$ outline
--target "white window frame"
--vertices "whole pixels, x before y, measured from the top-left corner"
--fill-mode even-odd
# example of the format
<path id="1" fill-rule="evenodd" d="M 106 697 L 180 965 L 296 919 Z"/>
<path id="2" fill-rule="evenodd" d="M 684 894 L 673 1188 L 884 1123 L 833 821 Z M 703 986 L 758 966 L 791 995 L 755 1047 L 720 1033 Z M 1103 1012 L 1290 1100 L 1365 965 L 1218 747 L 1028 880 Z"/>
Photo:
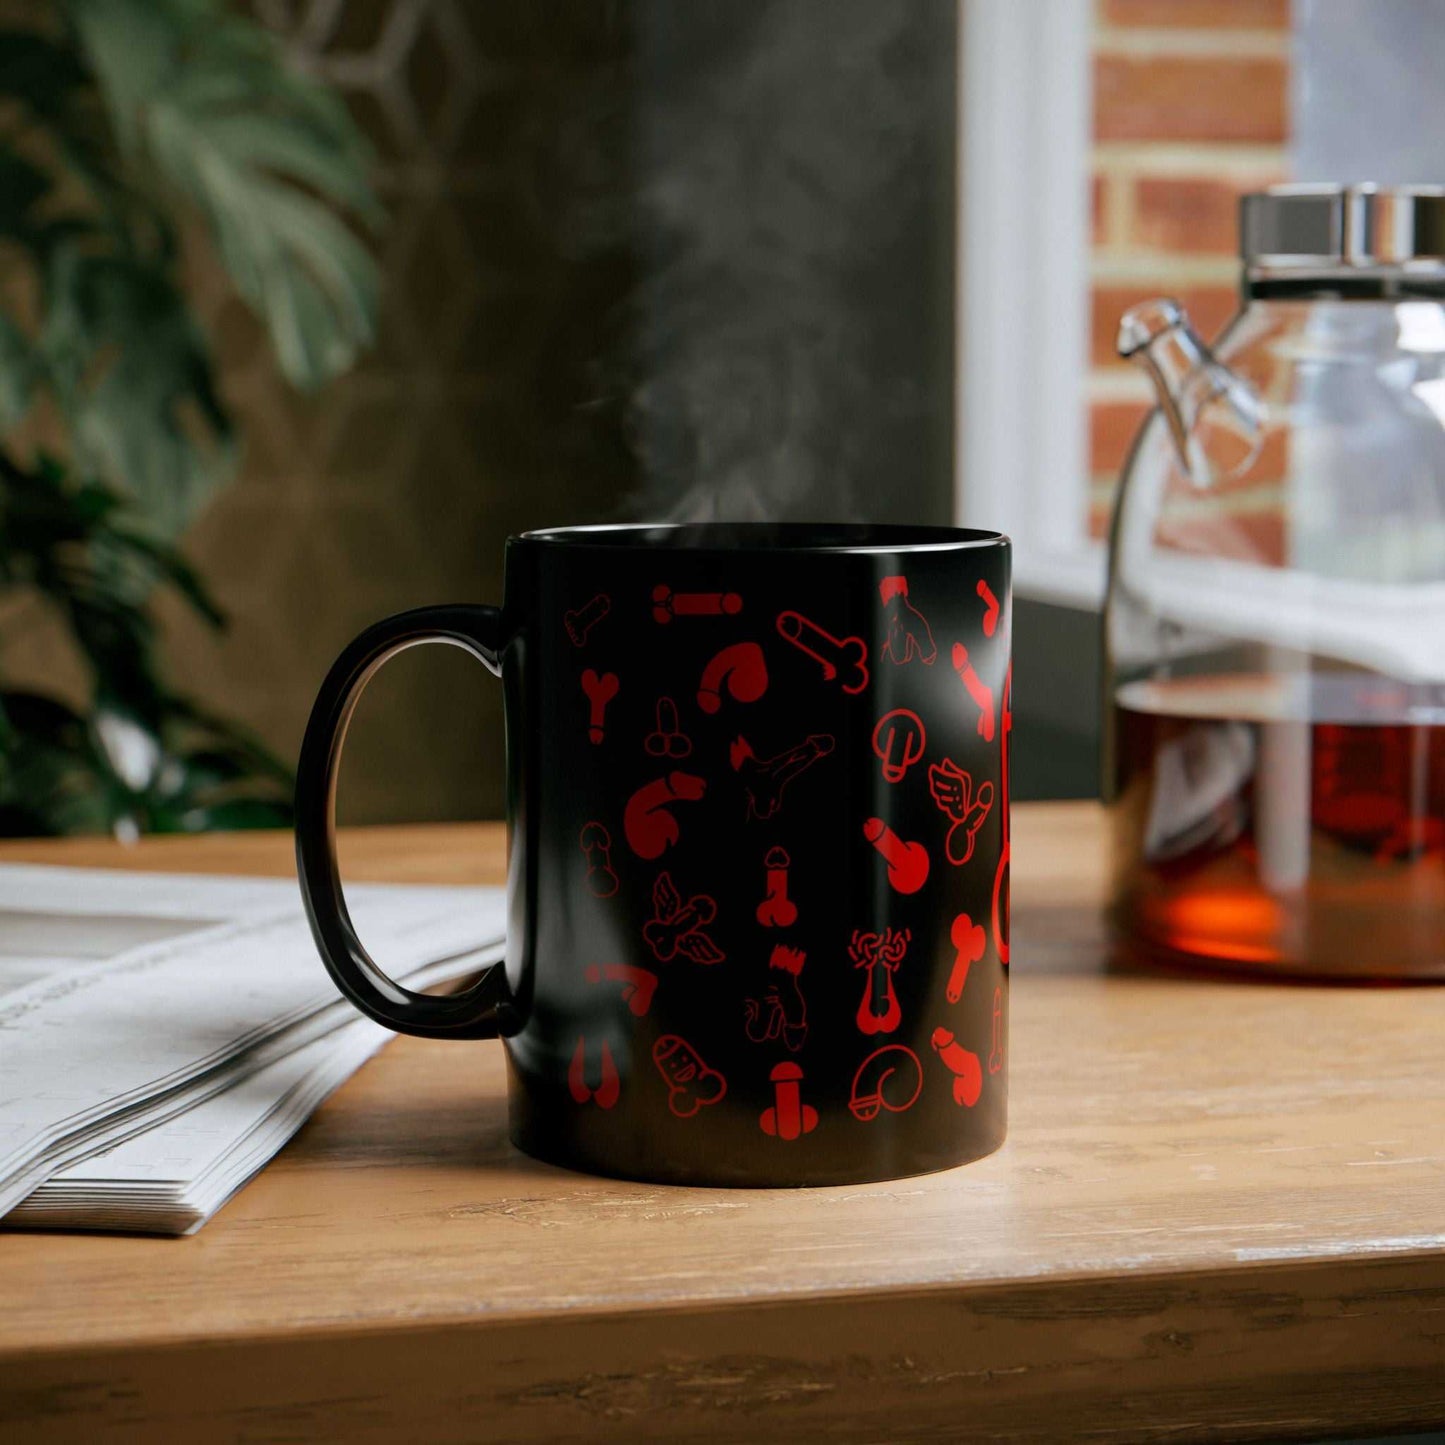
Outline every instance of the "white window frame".
<path id="1" fill-rule="evenodd" d="M 1078 607 L 1098 608 L 1104 596 L 1105 548 L 1087 536 L 1089 474 L 1086 425 L 1092 108 L 1091 0 L 959 0 L 955 508 L 959 523 L 1006 531 L 1014 541 L 1014 588 L 1017 595 Z"/>

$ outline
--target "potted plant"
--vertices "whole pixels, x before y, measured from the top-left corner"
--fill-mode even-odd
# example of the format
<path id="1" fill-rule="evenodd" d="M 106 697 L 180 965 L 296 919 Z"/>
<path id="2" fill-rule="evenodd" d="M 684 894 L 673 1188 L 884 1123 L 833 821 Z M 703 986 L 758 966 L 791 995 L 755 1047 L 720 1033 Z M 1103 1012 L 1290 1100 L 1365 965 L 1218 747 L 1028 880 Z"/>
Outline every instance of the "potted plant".
<path id="1" fill-rule="evenodd" d="M 84 698 L 6 686 L 4 612 L 0 610 L 0 834 L 167 831 L 284 823 L 290 818 L 291 772 L 254 738 L 175 688 L 161 659 L 151 601 L 158 589 L 173 589 L 215 627 L 224 620 L 177 545 L 186 525 L 234 472 L 240 440 L 219 392 L 208 342 L 186 302 L 181 263 L 187 244 L 211 245 L 237 293 L 262 321 L 283 374 L 298 388 L 316 388 L 346 369 L 372 338 L 377 305 L 377 269 L 356 228 L 378 224 L 365 147 L 340 98 L 288 65 L 273 35 L 218 0 L 52 0 L 25 27 L 0 29 L 0 605 L 23 590 L 57 614 L 90 679 Z"/>

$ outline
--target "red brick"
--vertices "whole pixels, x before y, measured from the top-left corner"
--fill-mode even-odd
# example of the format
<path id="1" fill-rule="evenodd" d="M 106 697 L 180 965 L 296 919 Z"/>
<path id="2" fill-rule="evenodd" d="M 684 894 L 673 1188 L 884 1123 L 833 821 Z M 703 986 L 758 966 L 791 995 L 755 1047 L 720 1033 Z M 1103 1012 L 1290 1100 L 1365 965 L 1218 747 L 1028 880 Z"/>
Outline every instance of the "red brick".
<path id="1" fill-rule="evenodd" d="M 1094 402 L 1090 409 L 1089 424 L 1089 471 L 1093 476 L 1116 476 L 1121 468 L 1144 417 L 1150 409 L 1147 404 L 1134 402 Z"/>
<path id="2" fill-rule="evenodd" d="M 1091 182 L 1091 224 L 1092 244 L 1096 246 L 1105 244 L 1108 239 L 1108 219 L 1106 211 L 1107 197 L 1106 183 L 1103 177 L 1095 175 Z"/>
<path id="3" fill-rule="evenodd" d="M 1195 554 L 1218 556 L 1276 566 L 1283 564 L 1286 554 L 1286 534 L 1283 514 L 1279 511 L 1234 511 L 1222 505 L 1216 512 L 1195 514 L 1187 518 L 1162 519 L 1156 533 L 1157 543 L 1163 547 Z"/>
<path id="4" fill-rule="evenodd" d="M 1288 30 L 1291 23 L 1290 0 L 1103 0 L 1102 19 L 1109 24 L 1124 27 Z"/>
<path id="5" fill-rule="evenodd" d="M 1268 508 L 1278 504 L 1281 483 L 1287 478 L 1289 457 L 1289 430 L 1282 426 L 1273 426 L 1266 430 L 1258 453 L 1246 469 L 1234 475 L 1217 476 L 1210 485 L 1210 493 L 1217 498 L 1226 499 L 1229 506 L 1242 510 Z M 1197 499 L 1197 494 L 1189 481 L 1178 475 L 1170 483 L 1175 499 Z M 1238 455 L 1231 450 L 1229 456 Z"/>
<path id="6" fill-rule="evenodd" d="M 1287 433 L 1282 427 L 1270 430 L 1255 461 L 1242 474 L 1214 478 L 1208 493 L 1238 509 L 1268 510 L 1278 504 L 1280 484 L 1286 475 Z M 1140 425 L 1151 408 L 1143 403 L 1095 403 L 1090 413 L 1090 472 L 1096 485 L 1118 479 Z M 1198 502 L 1201 494 L 1176 468 L 1168 482 L 1165 505 Z M 1100 422 L 1101 413 L 1117 413 Z"/>
<path id="7" fill-rule="evenodd" d="M 1087 521 L 1088 537 L 1093 540 L 1102 540 L 1107 538 L 1112 517 L 1112 497 L 1108 500 L 1096 499 L 1090 502 Z"/>
<path id="8" fill-rule="evenodd" d="M 1096 366 L 1127 365 L 1118 357 L 1115 345 L 1119 321 L 1124 311 L 1138 302 L 1159 295 L 1172 295 L 1185 307 L 1196 330 L 1207 340 L 1213 338 L 1238 308 L 1238 297 L 1234 288 L 1223 286 L 1174 288 L 1165 283 L 1153 285 L 1125 286 L 1108 284 L 1095 286 L 1091 296 L 1091 365 Z"/>
<path id="9" fill-rule="evenodd" d="M 1226 181 L 1199 178 L 1161 177 L 1139 177 L 1135 184 L 1135 217 L 1131 242 L 1136 245 L 1170 252 L 1232 254 L 1237 251 L 1237 223 L 1239 196 L 1246 190 L 1257 189 L 1263 184 L 1243 186 Z"/>
<path id="10" fill-rule="evenodd" d="M 1287 139 L 1287 65 L 1281 58 L 1213 56 L 1142 56 L 1101 54 L 1094 57 L 1094 135 L 1098 141 L 1176 141 L 1282 143 Z"/>
<path id="11" fill-rule="evenodd" d="M 1289 431 L 1285 427 L 1275 426 L 1266 431 L 1259 453 L 1247 471 L 1234 481 L 1237 486 L 1274 486 L 1284 481 L 1288 472 Z"/>

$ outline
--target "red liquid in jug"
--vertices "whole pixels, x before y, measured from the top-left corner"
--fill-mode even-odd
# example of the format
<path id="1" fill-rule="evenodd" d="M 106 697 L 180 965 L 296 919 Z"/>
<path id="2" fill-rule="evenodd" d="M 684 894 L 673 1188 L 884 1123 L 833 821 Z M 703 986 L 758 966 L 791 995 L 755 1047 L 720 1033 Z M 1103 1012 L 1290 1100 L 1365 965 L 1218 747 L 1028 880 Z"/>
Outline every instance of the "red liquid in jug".
<path id="1" fill-rule="evenodd" d="M 1206 963 L 1276 973 L 1387 979 L 1445 977 L 1445 690 L 1328 673 L 1301 679 L 1219 677 L 1126 683 L 1115 696 L 1114 739 L 1117 783 L 1114 806 L 1116 920 L 1129 947 L 1165 961 Z"/>

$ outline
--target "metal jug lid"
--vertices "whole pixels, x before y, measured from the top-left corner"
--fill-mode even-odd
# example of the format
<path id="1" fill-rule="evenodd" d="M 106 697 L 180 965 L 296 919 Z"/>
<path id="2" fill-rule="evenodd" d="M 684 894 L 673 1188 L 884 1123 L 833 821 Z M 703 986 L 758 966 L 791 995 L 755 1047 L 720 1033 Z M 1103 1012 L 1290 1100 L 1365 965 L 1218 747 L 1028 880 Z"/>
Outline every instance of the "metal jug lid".
<path id="1" fill-rule="evenodd" d="M 1247 272 L 1332 272 L 1420 266 L 1432 270 L 1445 264 L 1445 187 L 1431 185 L 1387 186 L 1361 183 L 1280 185 L 1240 198 L 1240 253 Z"/>

